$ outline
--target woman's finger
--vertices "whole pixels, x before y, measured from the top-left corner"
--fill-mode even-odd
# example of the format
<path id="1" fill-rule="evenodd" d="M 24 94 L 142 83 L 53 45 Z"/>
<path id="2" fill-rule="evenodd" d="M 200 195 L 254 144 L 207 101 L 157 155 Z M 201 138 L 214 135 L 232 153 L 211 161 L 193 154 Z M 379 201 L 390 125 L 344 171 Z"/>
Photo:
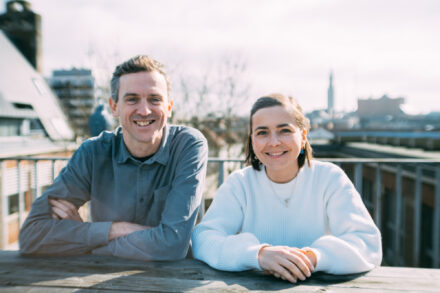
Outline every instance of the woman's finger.
<path id="1" fill-rule="evenodd" d="M 289 273 L 298 279 L 302 280 L 303 282 L 306 278 L 306 275 L 300 270 L 296 264 L 297 263 L 292 262 L 291 259 L 283 259 L 280 263 L 280 265 L 284 267 Z"/>
<path id="2" fill-rule="evenodd" d="M 310 277 L 313 270 L 313 266 L 311 263 L 309 258 L 304 254 L 300 251 L 295 249 L 291 249 L 288 257 L 289 261 L 296 265 L 296 266 L 301 272 L 305 277 Z"/>
<path id="3" fill-rule="evenodd" d="M 282 266 L 278 264 L 274 269 L 274 276 L 278 278 L 282 278 L 285 280 L 287 280 L 292 283 L 296 283 L 297 282 L 297 278 L 290 273 L 287 269 Z"/>

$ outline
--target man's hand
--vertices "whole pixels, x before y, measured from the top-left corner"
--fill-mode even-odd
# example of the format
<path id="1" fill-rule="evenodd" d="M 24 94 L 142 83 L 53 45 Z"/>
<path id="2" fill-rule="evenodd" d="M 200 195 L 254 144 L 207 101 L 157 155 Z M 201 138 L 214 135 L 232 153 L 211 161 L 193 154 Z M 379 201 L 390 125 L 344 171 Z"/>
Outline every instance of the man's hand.
<path id="1" fill-rule="evenodd" d="M 258 260 L 261 268 L 267 273 L 273 274 L 275 277 L 284 279 L 296 284 L 298 279 L 303 280 L 310 276 L 314 269 L 312 262 L 310 260 L 300 249 L 286 246 L 263 246 L 260 250 L 258 256 Z"/>
<path id="2" fill-rule="evenodd" d="M 61 199 L 49 199 L 49 202 L 52 208 L 52 218 L 59 220 L 64 219 L 68 219 L 79 222 L 83 222 L 83 221 L 78 212 L 78 208 L 73 204 L 68 201 Z"/>
<path id="3" fill-rule="evenodd" d="M 152 227 L 140 225 L 138 224 L 127 222 L 113 222 L 111 226 L 108 239 L 110 241 L 116 238 L 117 238 L 133 233 L 133 232 L 151 229 Z"/>

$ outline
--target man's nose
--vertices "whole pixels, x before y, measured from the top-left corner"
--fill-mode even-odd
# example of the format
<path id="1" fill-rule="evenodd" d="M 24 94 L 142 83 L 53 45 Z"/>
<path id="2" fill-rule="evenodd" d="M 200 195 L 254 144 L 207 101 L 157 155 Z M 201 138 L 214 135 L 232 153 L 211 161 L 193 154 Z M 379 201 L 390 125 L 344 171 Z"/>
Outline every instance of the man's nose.
<path id="1" fill-rule="evenodd" d="M 145 116 L 149 115 L 151 112 L 151 110 L 149 106 L 148 101 L 144 100 L 142 100 L 139 104 L 139 106 L 137 110 L 138 114 Z"/>

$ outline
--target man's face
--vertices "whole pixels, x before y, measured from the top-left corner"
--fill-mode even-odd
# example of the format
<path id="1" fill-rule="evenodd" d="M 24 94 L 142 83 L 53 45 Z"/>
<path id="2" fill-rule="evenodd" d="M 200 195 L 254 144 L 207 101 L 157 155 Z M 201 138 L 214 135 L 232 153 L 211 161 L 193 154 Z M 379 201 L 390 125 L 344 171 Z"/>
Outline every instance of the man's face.
<path id="1" fill-rule="evenodd" d="M 123 135 L 125 144 L 132 155 L 138 157 L 148 156 L 155 153 L 159 147 L 163 134 L 163 129 L 169 116 L 170 118 L 173 103 L 169 100 L 166 81 L 164 76 L 156 71 L 148 72 L 147 71 L 127 74 L 121 76 L 119 82 L 118 102 L 116 103 L 113 99 L 109 99 L 110 106 L 114 117 L 119 118 L 123 131 Z"/>

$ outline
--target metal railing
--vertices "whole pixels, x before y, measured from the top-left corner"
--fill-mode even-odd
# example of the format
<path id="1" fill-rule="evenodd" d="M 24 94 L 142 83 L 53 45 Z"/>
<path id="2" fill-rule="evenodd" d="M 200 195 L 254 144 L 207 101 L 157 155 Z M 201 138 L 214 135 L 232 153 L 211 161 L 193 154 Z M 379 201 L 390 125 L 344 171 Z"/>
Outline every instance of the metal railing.
<path id="1" fill-rule="evenodd" d="M 319 160 L 332 162 L 343 168 L 352 180 L 355 187 L 362 195 L 364 201 L 378 227 L 382 231 L 382 235 L 392 239 L 392 252 L 389 259 L 395 259 L 392 264 L 397 265 L 405 265 L 402 261 L 402 240 L 405 235 L 404 214 L 404 193 L 413 195 L 409 198 L 412 209 L 412 263 L 417 267 L 420 263 L 421 252 L 426 253 L 431 260 L 432 267 L 440 268 L 440 161 L 421 159 L 396 159 L 333 158 Z M 7 218 L 10 212 L 8 198 L 15 190 L 18 195 L 18 222 L 20 226 L 23 222 L 25 217 L 25 192 L 31 192 L 31 202 L 42 193 L 41 187 L 51 183 L 57 175 L 59 171 L 69 158 L 63 157 L 13 157 L 0 160 L 0 192 L 1 218 L 1 239 L 3 246 L 7 241 Z M 209 166 L 213 168 L 213 164 L 217 164 L 217 186 L 221 185 L 232 170 L 243 167 L 244 161 L 240 159 L 209 158 Z M 422 209 L 424 202 L 432 203 L 432 220 L 428 224 L 431 228 L 430 243 L 423 243 L 427 247 L 422 247 L 422 224 L 423 220 Z M 391 210 L 395 217 L 386 221 L 382 218 L 387 215 L 384 209 L 384 197 L 392 198 Z M 386 183 L 394 185 L 393 196 L 386 195 L 384 191 Z M 204 200 L 200 212 L 202 216 L 205 211 Z M 17 180 L 8 181 L 15 172 Z M 27 181 L 23 176 L 23 169 L 27 170 Z M 41 163 L 46 165 L 44 171 L 40 168 Z M 33 190 L 25 190 L 24 183 Z M 387 231 L 392 231 L 392 235 L 383 235 Z M 368 174 L 372 179 L 370 183 L 366 178 Z M 11 182 L 15 182 L 16 188 L 11 187 Z M 46 176 L 40 176 L 40 172 L 45 172 Z M 10 162 L 10 167 L 6 166 L 6 162 Z M 412 186 L 411 191 L 406 188 Z M 366 183 L 373 185 L 368 187 Z"/>

